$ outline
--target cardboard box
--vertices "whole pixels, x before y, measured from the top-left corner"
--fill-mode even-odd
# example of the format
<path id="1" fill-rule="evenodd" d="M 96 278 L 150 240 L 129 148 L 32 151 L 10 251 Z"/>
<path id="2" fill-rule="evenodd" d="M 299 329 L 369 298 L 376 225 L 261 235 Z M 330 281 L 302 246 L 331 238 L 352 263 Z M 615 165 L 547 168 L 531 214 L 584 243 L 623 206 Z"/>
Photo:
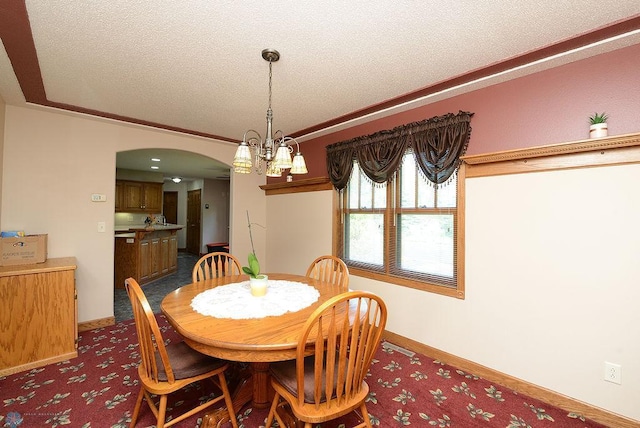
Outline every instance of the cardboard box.
<path id="1" fill-rule="evenodd" d="M 46 261 L 47 257 L 47 234 L 40 234 L 36 235 L 28 235 L 21 237 L 10 237 L 0 238 L 0 247 L 1 251 L 0 266 L 21 265 L 27 264 L 42 263 Z"/>

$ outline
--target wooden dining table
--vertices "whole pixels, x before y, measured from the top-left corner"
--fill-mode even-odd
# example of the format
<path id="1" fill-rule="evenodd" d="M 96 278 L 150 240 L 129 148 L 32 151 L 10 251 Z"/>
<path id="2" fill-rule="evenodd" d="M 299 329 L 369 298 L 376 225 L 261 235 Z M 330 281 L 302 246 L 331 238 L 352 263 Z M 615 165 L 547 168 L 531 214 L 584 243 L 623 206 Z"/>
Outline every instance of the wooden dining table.
<path id="1" fill-rule="evenodd" d="M 269 280 L 281 280 L 299 282 L 313 287 L 320 293 L 317 301 L 302 309 L 280 315 L 246 319 L 220 318 L 201 314 L 193 309 L 191 305 L 192 300 L 201 293 L 216 287 L 248 281 L 248 276 L 244 275 L 220 277 L 188 284 L 168 294 L 161 303 L 161 309 L 168 321 L 190 347 L 204 354 L 232 361 L 250 363 L 248 373 L 240 377 L 236 385 L 229 385 L 233 392 L 234 410 L 239 411 L 249 400 L 256 409 L 269 407 L 271 395 L 269 384 L 269 363 L 279 361 L 294 359 L 302 326 L 317 307 L 332 297 L 346 291 L 338 286 L 303 276 L 290 274 L 268 274 Z"/>

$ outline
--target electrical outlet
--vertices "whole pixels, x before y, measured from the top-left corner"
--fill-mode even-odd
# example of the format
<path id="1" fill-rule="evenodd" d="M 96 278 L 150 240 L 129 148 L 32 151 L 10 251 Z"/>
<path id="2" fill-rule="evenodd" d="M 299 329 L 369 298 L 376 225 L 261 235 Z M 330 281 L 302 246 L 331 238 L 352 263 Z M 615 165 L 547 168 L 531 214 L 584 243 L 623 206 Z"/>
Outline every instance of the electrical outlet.
<path id="1" fill-rule="evenodd" d="M 621 376 L 622 374 L 621 365 L 613 363 L 607 362 L 605 360 L 604 369 L 604 380 L 607 381 L 618 384 L 621 384 Z"/>

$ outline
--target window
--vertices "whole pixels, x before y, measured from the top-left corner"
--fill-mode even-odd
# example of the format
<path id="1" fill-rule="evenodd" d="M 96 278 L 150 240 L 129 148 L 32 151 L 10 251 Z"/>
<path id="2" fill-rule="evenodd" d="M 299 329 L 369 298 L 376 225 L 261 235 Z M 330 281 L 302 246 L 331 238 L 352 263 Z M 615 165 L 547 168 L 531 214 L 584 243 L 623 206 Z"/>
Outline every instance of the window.
<path id="1" fill-rule="evenodd" d="M 463 258 L 457 256 L 457 242 L 463 237 L 457 227 L 462 217 L 457 208 L 459 195 L 457 183 L 459 177 L 455 173 L 445 185 L 435 186 L 423 177 L 416 166 L 413 153 L 408 152 L 396 177 L 390 183 L 376 184 L 368 180 L 359 167 L 358 162 L 354 161 L 352 175 L 346 190 L 342 193 L 339 246 L 342 251 L 340 255 L 350 267 L 350 271 L 354 274 L 458 297 L 463 297 L 462 275 L 457 275 Z"/>
<path id="2" fill-rule="evenodd" d="M 464 203 L 464 167 L 460 159 L 467 147 L 471 129 L 469 124 L 472 113 L 461 112 L 457 115 L 449 114 L 374 134 L 327 146 L 327 165 L 330 179 L 340 194 L 340 205 L 336 218 L 336 253 L 349 265 L 351 274 L 464 299 Z"/>

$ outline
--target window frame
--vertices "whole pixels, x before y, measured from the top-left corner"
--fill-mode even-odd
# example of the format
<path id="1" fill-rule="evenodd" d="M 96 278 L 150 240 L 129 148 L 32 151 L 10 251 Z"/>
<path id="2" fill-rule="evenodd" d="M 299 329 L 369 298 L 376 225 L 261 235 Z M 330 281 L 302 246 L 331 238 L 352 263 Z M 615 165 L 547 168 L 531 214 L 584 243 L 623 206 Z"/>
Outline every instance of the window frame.
<path id="1" fill-rule="evenodd" d="M 344 258 L 344 241 L 345 225 L 344 221 L 345 215 L 348 210 L 348 193 L 346 189 L 342 192 L 336 192 L 337 203 L 336 214 L 334 218 L 334 253 L 343 259 L 348 266 L 350 275 L 384 282 L 455 298 L 465 299 L 465 248 L 464 244 L 465 230 L 465 187 L 466 167 L 463 161 L 456 171 L 457 176 L 456 203 L 454 218 L 456 252 L 454 257 L 455 283 L 452 287 L 433 283 L 429 281 L 401 275 L 390 271 L 391 264 L 396 262 L 385 253 L 385 261 L 382 269 L 376 268 L 367 269 L 363 264 L 354 265 Z M 383 239 L 384 252 L 387 252 L 391 245 L 395 245 L 396 229 L 393 224 L 394 220 L 394 206 L 388 202 L 393 200 L 398 205 L 400 196 L 395 188 L 395 179 L 392 185 L 387 186 L 387 203 L 385 208 L 380 210 L 384 215 L 384 223 L 385 231 Z"/>

